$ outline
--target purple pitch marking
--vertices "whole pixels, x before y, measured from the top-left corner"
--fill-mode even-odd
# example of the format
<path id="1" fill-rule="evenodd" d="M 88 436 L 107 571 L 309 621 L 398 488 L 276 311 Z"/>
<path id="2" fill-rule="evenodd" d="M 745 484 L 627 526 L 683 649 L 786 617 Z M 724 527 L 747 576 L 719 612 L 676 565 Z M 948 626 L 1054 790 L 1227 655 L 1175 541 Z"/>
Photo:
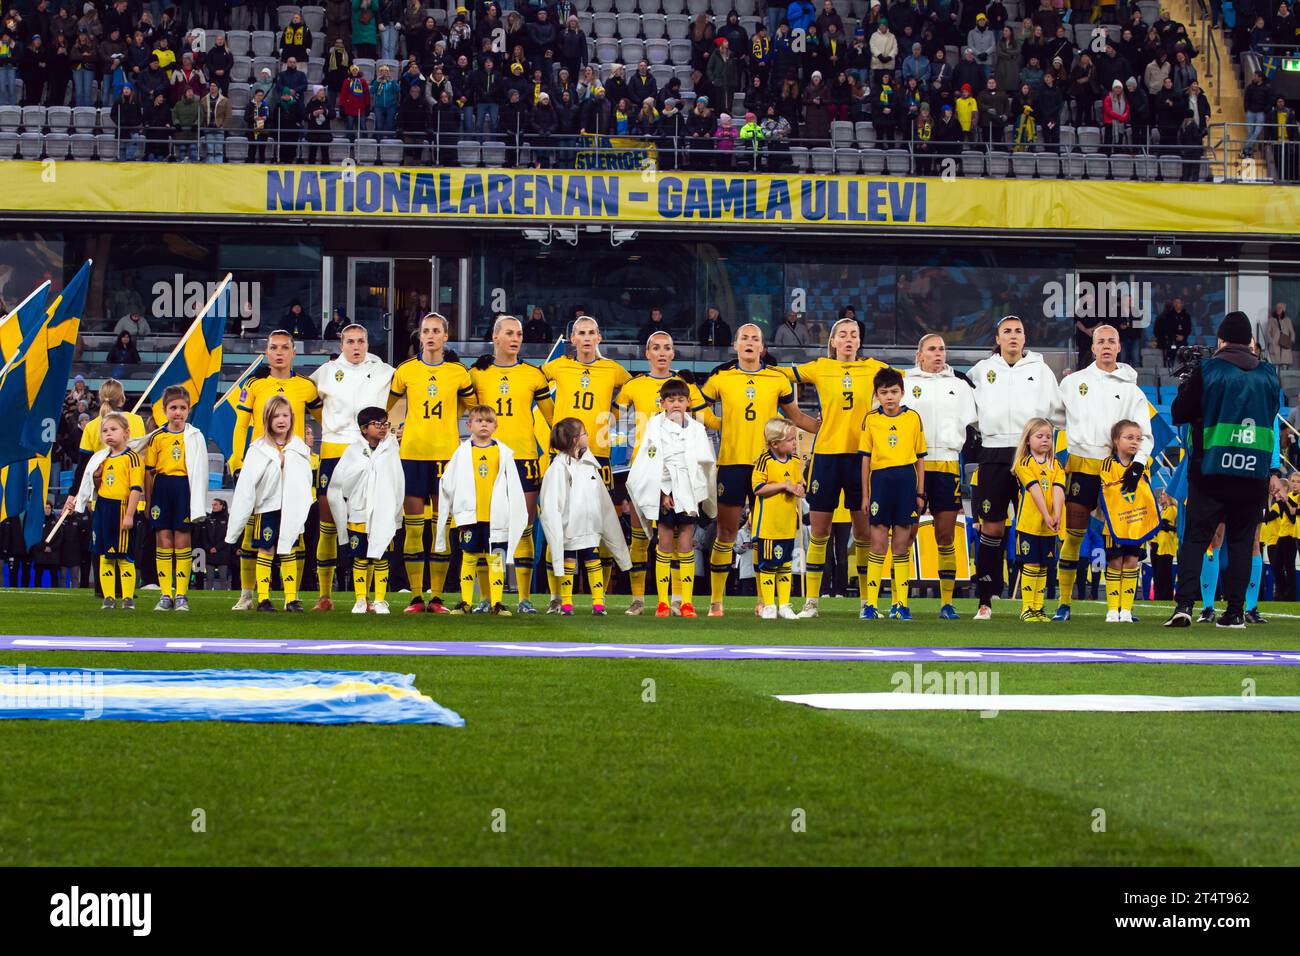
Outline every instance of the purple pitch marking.
<path id="1" fill-rule="evenodd" d="M 1144 649 L 901 647 L 761 646 L 748 645 L 533 642 L 362 642 L 293 640 L 273 641 L 136 637 L 110 638 L 18 635 L 0 637 L 0 650 L 21 651 L 83 650 L 90 651 L 375 656 L 422 656 L 652 659 L 858 661 L 915 662 L 1212 664 L 1219 665 L 1300 665 L 1300 650 Z"/>

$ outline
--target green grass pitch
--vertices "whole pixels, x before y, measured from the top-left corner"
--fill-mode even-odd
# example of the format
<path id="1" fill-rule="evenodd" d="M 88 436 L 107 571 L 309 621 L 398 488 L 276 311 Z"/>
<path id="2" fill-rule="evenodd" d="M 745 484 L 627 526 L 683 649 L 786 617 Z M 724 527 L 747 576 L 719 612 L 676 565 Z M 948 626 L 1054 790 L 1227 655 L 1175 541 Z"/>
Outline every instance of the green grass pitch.
<path id="1" fill-rule="evenodd" d="M 1296 798 L 1295 754 L 1300 753 L 1300 714 L 1115 714 L 835 713 L 775 701 L 772 694 L 890 690 L 899 663 L 306 656 L 4 652 L 0 664 L 146 668 L 317 668 L 414 672 L 419 689 L 466 717 L 467 727 L 0 721 L 0 751 L 9 756 L 0 783 L 0 864 L 129 865 L 186 864 L 608 864 L 817 864 L 1294 865 L 1300 861 L 1300 802 Z M 9 592 L 2 594 L 4 633 L 345 639 L 681 641 L 705 643 L 1295 648 L 1300 646 L 1300 606 L 1273 605 L 1274 623 L 1242 631 L 1161 629 L 1165 609 L 1140 605 L 1138 626 L 1104 625 L 1100 604 L 1080 604 L 1070 625 L 1021 625 L 1004 601 L 989 624 L 973 624 L 965 601 L 962 622 L 938 622 L 936 601 L 914 601 L 915 622 L 857 622 L 855 601 L 826 601 L 817 621 L 759 622 L 751 616 L 752 599 L 732 599 L 726 619 L 689 621 L 624 618 L 627 597 L 613 597 L 611 617 L 464 618 L 233 614 L 231 594 L 198 593 L 189 616 L 151 613 L 157 592 L 144 592 L 136 614 L 100 612 L 87 592 Z M 1182 665 L 953 663 L 925 669 L 998 672 L 1001 693 L 1237 694 L 1250 678 L 1259 694 L 1300 695 L 1300 668 Z M 193 810 L 206 814 L 206 832 L 192 832 Z"/>

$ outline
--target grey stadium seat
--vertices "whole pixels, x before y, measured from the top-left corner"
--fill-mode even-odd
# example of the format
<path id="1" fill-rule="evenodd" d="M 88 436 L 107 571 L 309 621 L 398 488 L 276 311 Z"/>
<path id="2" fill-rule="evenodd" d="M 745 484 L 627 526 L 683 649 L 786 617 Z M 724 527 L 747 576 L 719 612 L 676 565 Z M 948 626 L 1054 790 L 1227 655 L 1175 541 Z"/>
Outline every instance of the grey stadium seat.
<path id="1" fill-rule="evenodd" d="M 65 160 L 69 158 L 70 148 L 70 136 L 65 132 L 52 132 L 46 134 L 44 138 L 44 147 L 47 158 L 54 160 Z"/>
<path id="2" fill-rule="evenodd" d="M 224 154 L 226 163 L 241 163 L 246 161 L 249 150 L 249 142 L 246 137 L 237 135 L 233 136 L 227 135 L 225 142 Z"/>
<path id="3" fill-rule="evenodd" d="M 835 172 L 841 175 L 856 175 L 860 168 L 861 158 L 857 149 L 850 147 L 842 147 L 834 150 Z"/>
<path id="4" fill-rule="evenodd" d="M 690 18 L 684 15 L 668 15 L 666 18 L 666 34 L 668 39 L 687 39 L 690 31 Z"/>
<path id="5" fill-rule="evenodd" d="M 806 173 L 810 170 L 810 159 L 808 147 L 798 146 L 792 146 L 790 150 L 792 161 L 797 172 Z"/>
<path id="6" fill-rule="evenodd" d="M 1084 178 L 1085 164 L 1083 156 L 1077 153 L 1066 154 L 1061 159 L 1063 175 L 1067 179 L 1078 180 Z"/>
<path id="7" fill-rule="evenodd" d="M 663 39 L 666 35 L 666 18 L 662 15 L 644 15 L 641 21 L 641 29 L 644 36 L 647 40 L 656 39 Z"/>
<path id="8" fill-rule="evenodd" d="M 854 141 L 854 126 L 851 122 L 845 121 L 833 121 L 830 125 L 831 143 L 836 146 L 850 146 Z"/>
<path id="9" fill-rule="evenodd" d="M 398 166 L 402 165 L 403 159 L 403 141 L 395 139 L 383 139 L 379 145 L 380 160 L 383 165 Z"/>
<path id="10" fill-rule="evenodd" d="M 1094 154 L 1099 151 L 1101 143 L 1101 130 L 1096 127 L 1079 127 L 1076 131 L 1079 148 L 1083 153 Z"/>
<path id="11" fill-rule="evenodd" d="M 25 160 L 39 160 L 44 149 L 43 135 L 38 132 L 30 131 L 20 134 L 19 143 L 20 157 Z"/>
<path id="12" fill-rule="evenodd" d="M 986 155 L 987 174 L 992 177 L 1004 178 L 1008 176 L 1010 171 L 1010 154 L 999 150 L 994 150 Z"/>
<path id="13" fill-rule="evenodd" d="M 324 6 L 302 6 L 302 12 L 304 21 L 313 34 L 323 33 L 325 26 L 325 21 L 326 11 Z"/>
<path id="14" fill-rule="evenodd" d="M 892 175 L 909 175 L 911 171 L 911 155 L 907 149 L 899 148 L 892 148 L 885 151 L 887 171 Z"/>
<path id="15" fill-rule="evenodd" d="M 96 153 L 97 159 L 101 161 L 114 161 L 118 158 L 116 137 L 111 133 L 101 133 L 95 135 Z"/>
<path id="16" fill-rule="evenodd" d="M 859 121 L 854 124 L 855 135 L 856 141 L 859 146 L 865 148 L 875 145 L 875 131 L 873 125 L 867 121 Z"/>
<path id="17" fill-rule="evenodd" d="M 72 134 L 70 138 L 70 151 L 72 159 L 78 161 L 88 161 L 94 158 L 95 152 L 95 137 L 92 133 L 78 132 Z"/>
<path id="18" fill-rule="evenodd" d="M 482 145 L 481 153 L 483 165 L 487 167 L 506 167 L 506 144 L 496 141 L 485 141 Z"/>
<path id="19" fill-rule="evenodd" d="M 22 108 L 18 106 L 0 106 L 0 130 L 11 131 L 17 131 L 21 124 L 22 118 Z"/>
<path id="20" fill-rule="evenodd" d="M 22 108 L 22 125 L 25 130 L 32 131 L 40 131 L 46 124 L 46 108 L 42 106 L 26 106 Z"/>
<path id="21" fill-rule="evenodd" d="M 863 148 L 860 154 L 862 171 L 863 175 L 881 175 L 885 170 L 888 159 L 884 150 L 873 148 Z"/>
<path id="22" fill-rule="evenodd" d="M 226 44 L 232 56 L 251 56 L 251 34 L 247 31 L 238 31 L 232 30 L 226 32 Z"/>
<path id="23" fill-rule="evenodd" d="M 1029 179 L 1034 177 L 1037 167 L 1037 154 L 1026 152 L 1018 152 L 1011 155 L 1012 170 L 1017 179 Z"/>
<path id="24" fill-rule="evenodd" d="M 961 163 L 961 171 L 963 176 L 978 177 L 983 175 L 984 165 L 984 154 L 978 151 L 970 150 L 962 150 L 960 155 Z"/>
<path id="25" fill-rule="evenodd" d="M 0 131 L 0 160 L 11 160 L 15 158 L 17 154 L 19 145 L 19 137 L 17 133 L 7 130 L 5 131 Z"/>
<path id="26" fill-rule="evenodd" d="M 1111 172 L 1114 180 L 1129 181 L 1134 178 L 1134 157 L 1127 154 L 1116 154 L 1111 157 Z"/>
<path id="27" fill-rule="evenodd" d="M 1061 164 L 1060 157 L 1054 153 L 1042 153 L 1036 155 L 1036 170 L 1039 179 L 1058 179 L 1061 171 Z"/>
<path id="28" fill-rule="evenodd" d="M 92 107 L 75 107 L 72 111 L 72 126 L 75 131 L 93 133 L 97 126 L 98 118 L 97 108 Z"/>
<path id="29" fill-rule="evenodd" d="M 617 18 L 615 15 L 606 13 L 598 13 L 593 16 L 593 33 L 596 38 L 609 38 L 614 37 L 617 31 Z"/>
<path id="30" fill-rule="evenodd" d="M 48 108 L 46 114 L 46 124 L 51 132 L 67 133 L 71 124 L 72 116 L 72 109 L 68 107 L 57 106 Z"/>
<path id="31" fill-rule="evenodd" d="M 1088 154 L 1085 158 L 1085 166 L 1088 178 L 1095 180 L 1103 180 L 1108 177 L 1109 169 L 1109 162 L 1108 157 L 1103 154 Z"/>
<path id="32" fill-rule="evenodd" d="M 835 166 L 834 152 L 828 147 L 817 147 L 810 150 L 812 165 L 812 172 L 824 175 L 834 174 Z"/>
<path id="33" fill-rule="evenodd" d="M 641 18 L 635 13 L 620 12 L 615 17 L 618 35 L 625 39 L 639 37 L 641 32 Z M 619 0 L 620 3 L 626 0 Z"/>
<path id="34" fill-rule="evenodd" d="M 274 57 L 276 53 L 276 34 L 269 31 L 253 31 L 250 35 L 250 50 L 253 57 Z"/>
<path id="35" fill-rule="evenodd" d="M 457 142 L 456 147 L 458 165 L 463 167 L 476 166 L 480 165 L 481 155 L 480 145 L 477 141 L 463 140 Z"/>

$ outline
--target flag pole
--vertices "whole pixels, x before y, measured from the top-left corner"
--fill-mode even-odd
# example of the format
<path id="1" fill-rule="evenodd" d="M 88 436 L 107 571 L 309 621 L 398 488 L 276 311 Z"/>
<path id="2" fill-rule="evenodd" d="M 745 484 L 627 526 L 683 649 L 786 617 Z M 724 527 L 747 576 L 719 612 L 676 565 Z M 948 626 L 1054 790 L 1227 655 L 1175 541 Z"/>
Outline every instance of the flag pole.
<path id="1" fill-rule="evenodd" d="M 224 293 L 232 278 L 232 273 L 227 273 L 218 285 L 216 289 L 196 315 L 195 319 L 154 376 L 132 409 L 133 414 L 137 413 L 154 386 L 170 365 L 180 353 L 188 339 L 200 325 L 220 295 Z"/>

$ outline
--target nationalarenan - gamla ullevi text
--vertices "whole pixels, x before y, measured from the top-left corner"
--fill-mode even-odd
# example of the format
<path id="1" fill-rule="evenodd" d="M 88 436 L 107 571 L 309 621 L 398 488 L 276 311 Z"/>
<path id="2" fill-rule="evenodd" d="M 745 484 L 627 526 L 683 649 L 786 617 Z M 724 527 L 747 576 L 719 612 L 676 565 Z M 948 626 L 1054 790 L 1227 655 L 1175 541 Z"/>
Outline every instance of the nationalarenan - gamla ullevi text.
<path id="1" fill-rule="evenodd" d="M 82 893 L 77 885 L 73 885 L 68 893 L 56 893 L 51 898 L 50 924 L 55 927 L 130 927 L 134 936 L 148 936 L 151 931 L 151 893 Z"/>

